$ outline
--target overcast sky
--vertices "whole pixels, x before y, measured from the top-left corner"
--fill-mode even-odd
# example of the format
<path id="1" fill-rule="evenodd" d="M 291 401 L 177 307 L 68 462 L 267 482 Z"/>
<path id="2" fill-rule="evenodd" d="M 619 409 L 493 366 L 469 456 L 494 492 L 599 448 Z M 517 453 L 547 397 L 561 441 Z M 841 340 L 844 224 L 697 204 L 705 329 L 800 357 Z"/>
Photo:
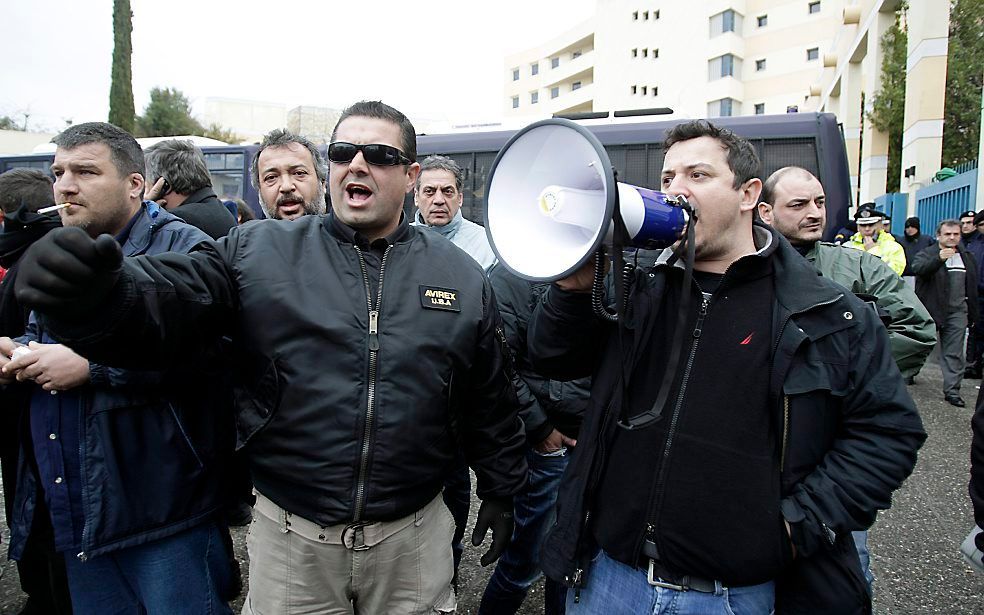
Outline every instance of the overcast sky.
<path id="1" fill-rule="evenodd" d="M 503 59 L 506 54 L 541 44 L 594 15 L 595 0 L 501 0 L 485 2 L 442 0 L 283 1 L 223 0 L 130 0 L 133 13 L 133 89 L 137 113 L 142 113 L 152 87 L 176 87 L 193 100 L 202 97 L 223 97 L 339 108 L 359 99 L 380 99 L 410 114 L 454 122 L 499 120 L 503 103 Z M 21 122 L 27 112 L 30 129 L 59 131 L 67 121 L 107 120 L 112 53 L 112 0 L 39 0 L 5 3 L 0 38 L 0 113 Z"/>

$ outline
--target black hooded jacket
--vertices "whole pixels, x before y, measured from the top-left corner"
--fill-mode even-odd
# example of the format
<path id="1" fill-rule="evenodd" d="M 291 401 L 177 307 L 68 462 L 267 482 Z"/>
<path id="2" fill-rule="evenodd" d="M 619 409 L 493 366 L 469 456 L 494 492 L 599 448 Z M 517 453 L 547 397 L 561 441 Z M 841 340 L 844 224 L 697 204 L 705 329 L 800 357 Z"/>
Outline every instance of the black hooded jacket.
<path id="1" fill-rule="evenodd" d="M 235 218 L 216 195 L 210 186 L 199 189 L 191 194 L 181 205 L 168 211 L 186 222 L 200 229 L 214 239 L 219 239 L 227 234 L 233 228 L 237 226 L 237 222 Z"/>

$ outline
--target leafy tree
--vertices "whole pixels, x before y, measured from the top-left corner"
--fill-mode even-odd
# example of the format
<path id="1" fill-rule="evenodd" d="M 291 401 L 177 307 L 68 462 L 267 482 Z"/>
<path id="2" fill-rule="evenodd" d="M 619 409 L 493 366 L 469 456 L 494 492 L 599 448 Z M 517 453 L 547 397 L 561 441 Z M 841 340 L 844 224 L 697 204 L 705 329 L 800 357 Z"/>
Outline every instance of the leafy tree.
<path id="1" fill-rule="evenodd" d="M 21 125 L 20 125 L 13 119 L 6 115 L 2 115 L 4 116 L 0 116 L 0 130 L 8 130 L 23 131 L 26 129 Z"/>
<path id="2" fill-rule="evenodd" d="M 235 133 L 231 130 L 227 129 L 216 123 L 212 123 L 200 134 L 202 136 L 219 140 L 227 143 L 234 144 L 242 142 L 243 138 Z"/>
<path id="3" fill-rule="evenodd" d="M 984 3 L 979 0 L 953 0 L 951 5 L 948 52 L 944 127 L 942 161 L 944 166 L 953 166 L 977 157 L 980 132 L 982 77 L 984 70 Z"/>
<path id="4" fill-rule="evenodd" d="M 144 111 L 144 115 L 137 119 L 139 136 L 153 136 L 200 135 L 205 131 L 200 123 L 191 116 L 190 107 L 187 97 L 177 89 L 171 88 L 155 88 L 151 90 L 150 101 Z"/>
<path id="5" fill-rule="evenodd" d="M 907 35 L 903 22 L 906 7 L 904 3 L 897 12 L 895 22 L 884 34 L 881 40 L 883 54 L 881 84 L 879 91 L 874 94 L 870 111 L 867 116 L 877 130 L 888 134 L 889 145 L 887 178 L 885 188 L 886 192 L 897 192 L 901 184 L 901 167 L 902 135 L 904 126 L 907 44 Z"/>
<path id="6" fill-rule="evenodd" d="M 135 126 L 135 109 L 133 100 L 131 59 L 132 53 L 131 37 L 132 29 L 132 13 L 129 0 L 114 0 L 113 13 L 114 48 L 112 60 L 112 66 L 108 121 L 113 124 L 129 132 L 133 133 Z"/>

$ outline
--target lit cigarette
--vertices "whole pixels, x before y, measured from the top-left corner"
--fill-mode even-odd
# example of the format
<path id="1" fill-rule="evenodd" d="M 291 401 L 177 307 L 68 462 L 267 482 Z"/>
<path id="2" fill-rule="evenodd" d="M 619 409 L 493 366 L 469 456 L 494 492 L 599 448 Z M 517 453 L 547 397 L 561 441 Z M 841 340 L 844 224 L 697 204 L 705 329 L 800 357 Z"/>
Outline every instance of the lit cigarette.
<path id="1" fill-rule="evenodd" d="M 39 214 L 43 214 L 60 210 L 69 206 L 73 204 L 67 202 L 60 204 L 51 206 L 39 209 L 38 212 Z"/>

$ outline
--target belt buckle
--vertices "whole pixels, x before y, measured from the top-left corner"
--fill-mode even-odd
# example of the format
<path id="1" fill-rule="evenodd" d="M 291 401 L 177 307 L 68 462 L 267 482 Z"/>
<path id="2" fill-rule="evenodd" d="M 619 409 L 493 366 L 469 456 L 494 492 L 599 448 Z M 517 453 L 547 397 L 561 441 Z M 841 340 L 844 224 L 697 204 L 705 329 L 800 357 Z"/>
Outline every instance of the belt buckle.
<path id="1" fill-rule="evenodd" d="M 655 560 L 650 558 L 648 565 L 648 573 L 647 577 L 648 583 L 652 586 L 679 591 L 688 591 L 689 587 L 682 585 L 665 582 L 656 576 L 654 568 Z"/>
<path id="2" fill-rule="evenodd" d="M 345 527 L 342 533 L 342 540 L 344 545 L 354 551 L 365 551 L 371 547 L 365 544 L 364 531 L 365 524 L 359 524 L 352 524 Z M 351 533 L 351 547 L 349 539 L 350 531 Z"/>

